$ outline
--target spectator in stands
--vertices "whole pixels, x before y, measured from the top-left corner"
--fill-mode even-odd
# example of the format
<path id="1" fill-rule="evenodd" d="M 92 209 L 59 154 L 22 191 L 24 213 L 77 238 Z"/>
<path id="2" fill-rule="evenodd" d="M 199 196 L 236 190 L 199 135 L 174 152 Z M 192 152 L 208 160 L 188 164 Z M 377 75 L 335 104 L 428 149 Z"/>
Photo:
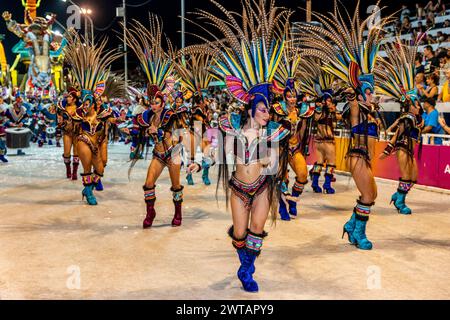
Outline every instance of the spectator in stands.
<path id="1" fill-rule="evenodd" d="M 435 28 L 435 17 L 434 13 L 431 13 L 431 12 L 427 15 L 426 22 L 426 27 L 427 29 L 431 29 Z"/>
<path id="2" fill-rule="evenodd" d="M 423 19 L 425 16 L 425 14 L 424 9 L 422 4 L 416 3 L 416 19 L 419 20 Z"/>
<path id="3" fill-rule="evenodd" d="M 447 69 L 445 72 L 446 81 L 443 84 L 441 92 L 439 95 L 438 101 L 443 102 L 450 102 L 450 69 Z"/>
<path id="4" fill-rule="evenodd" d="M 439 122 L 439 123 L 446 134 L 450 134 L 450 128 L 446 123 L 445 119 L 441 117 L 440 116 L 438 120 Z"/>
<path id="5" fill-rule="evenodd" d="M 408 18 L 409 20 L 409 17 L 411 14 L 410 10 L 408 9 L 407 5 L 402 5 L 401 13 L 400 16 L 400 20 L 403 21 L 404 21 L 404 18 Z"/>
<path id="6" fill-rule="evenodd" d="M 438 88 L 439 82 L 439 76 L 434 73 L 430 73 L 432 74 L 427 75 L 426 79 L 427 87 L 419 86 L 418 89 L 420 95 L 425 98 L 431 98 L 435 100 L 437 100 L 439 96 L 439 86 Z"/>
<path id="7" fill-rule="evenodd" d="M 426 88 L 425 77 L 424 73 L 417 73 L 415 79 L 415 87 L 418 88 Z M 418 94 L 419 96 L 420 99 L 422 97 L 419 90 Z"/>
<path id="8" fill-rule="evenodd" d="M 409 17 L 405 17 L 402 24 L 400 33 L 403 35 L 406 34 L 411 34 L 412 30 L 412 28 Z"/>
<path id="9" fill-rule="evenodd" d="M 444 28 L 449 28 L 450 26 L 450 20 L 446 19 L 448 20 L 445 20 L 443 27 Z"/>
<path id="10" fill-rule="evenodd" d="M 399 21 L 397 21 L 394 28 L 395 34 L 400 34 L 402 29 L 402 23 Z"/>
<path id="11" fill-rule="evenodd" d="M 434 15 L 437 11 L 440 6 L 441 0 L 438 0 L 436 4 L 433 4 L 433 2 L 434 1 L 430 0 L 424 8 L 425 11 L 427 15 L 427 16 L 432 13 L 434 17 Z"/>
<path id="12" fill-rule="evenodd" d="M 424 50 L 425 62 L 425 72 L 426 74 L 434 72 L 440 66 L 439 64 L 439 60 L 435 56 L 433 48 L 431 45 L 427 45 Z"/>
<path id="13" fill-rule="evenodd" d="M 422 21 L 419 21 L 417 26 L 416 29 L 417 33 L 425 33 L 426 30 L 424 26 L 423 25 Z"/>
<path id="14" fill-rule="evenodd" d="M 433 98 L 426 98 L 423 104 L 425 111 L 423 114 L 424 123 L 424 127 L 421 133 L 444 134 L 444 131 L 438 121 L 439 117 L 439 112 L 435 109 L 436 103 Z M 438 145 L 442 144 L 442 138 L 434 138 L 434 145 Z"/>
<path id="15" fill-rule="evenodd" d="M 440 1 L 439 2 L 439 7 L 437 9 L 437 14 L 443 16 L 447 15 L 446 14 L 446 5 Z"/>
<path id="16" fill-rule="evenodd" d="M 437 41 L 439 44 L 447 41 L 448 36 L 441 31 L 438 31 L 437 36 Z"/>
<path id="17" fill-rule="evenodd" d="M 417 54 L 415 60 L 415 73 L 416 75 L 421 74 L 423 74 L 425 70 L 423 64 L 422 65 L 423 58 L 422 54 L 418 53 Z"/>

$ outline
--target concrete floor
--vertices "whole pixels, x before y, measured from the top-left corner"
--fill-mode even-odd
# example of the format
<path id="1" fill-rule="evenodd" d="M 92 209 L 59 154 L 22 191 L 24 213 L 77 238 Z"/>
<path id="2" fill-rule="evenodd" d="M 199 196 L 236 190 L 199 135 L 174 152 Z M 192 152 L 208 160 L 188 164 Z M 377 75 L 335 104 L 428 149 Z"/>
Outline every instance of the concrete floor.
<path id="1" fill-rule="evenodd" d="M 255 295 L 243 292 L 236 276 L 239 261 L 225 232 L 231 223 L 230 214 L 225 210 L 223 196 L 219 196 L 219 207 L 215 199 L 215 176 L 211 187 L 200 184 L 185 187 L 183 227 L 175 228 L 170 227 L 173 209 L 167 171 L 157 183 L 157 217 L 153 229 L 143 230 L 141 224 L 145 214 L 142 187 L 148 161 L 140 161 L 128 182 L 127 146 L 115 145 L 110 148 L 110 160 L 104 181 L 105 191 L 97 194 L 99 205 L 91 208 L 81 201 L 81 183 L 64 180 L 64 165 L 61 158 L 62 150 L 55 147 L 32 148 L 25 151 L 31 155 L 20 157 L 9 156 L 10 164 L 0 165 L 0 299 L 450 299 L 450 195 L 415 189 L 409 195 L 408 202 L 415 213 L 410 216 L 401 216 L 387 203 L 396 186 L 394 182 L 378 182 L 379 196 L 366 232 L 375 245 L 372 251 L 360 251 L 340 238 L 343 225 L 349 217 L 357 195 L 353 182 L 347 177 L 338 175 L 335 195 L 316 195 L 308 185 L 304 195 L 299 218 L 290 222 L 278 221 L 276 227 L 266 226 L 269 234 L 256 265 L 256 275 L 261 291 Z M 200 175 L 195 175 L 196 182 L 201 182 Z"/>

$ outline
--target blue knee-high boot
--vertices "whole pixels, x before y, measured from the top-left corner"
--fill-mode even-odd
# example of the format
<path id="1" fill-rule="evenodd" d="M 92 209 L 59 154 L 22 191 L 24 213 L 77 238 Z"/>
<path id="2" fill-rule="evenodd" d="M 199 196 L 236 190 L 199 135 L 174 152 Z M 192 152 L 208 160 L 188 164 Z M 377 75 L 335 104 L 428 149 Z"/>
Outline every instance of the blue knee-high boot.
<path id="1" fill-rule="evenodd" d="M 7 152 L 7 149 L 4 141 L 0 139 L 0 161 L 5 162 L 3 163 L 7 163 L 8 161 L 5 156 Z"/>
<path id="2" fill-rule="evenodd" d="M 298 198 L 303 193 L 304 187 L 307 183 L 307 181 L 303 182 L 300 182 L 296 180 L 292 188 L 292 196 Z M 288 202 L 289 206 L 289 214 L 291 214 L 293 216 L 297 216 L 297 202 L 289 200 Z"/>
<path id="3" fill-rule="evenodd" d="M 331 183 L 333 179 L 333 175 L 335 167 L 335 165 L 331 165 L 327 164 L 326 166 L 325 175 L 325 181 L 323 185 L 324 192 L 328 194 L 333 194 L 335 193 L 335 189 L 331 187 Z"/>
<path id="4" fill-rule="evenodd" d="M 322 193 L 322 190 L 320 186 L 319 185 L 319 180 L 320 176 L 323 166 L 323 164 L 319 163 L 316 162 L 310 172 L 310 177 L 312 182 L 311 185 L 312 188 L 315 193 Z"/>
<path id="5" fill-rule="evenodd" d="M 101 178 L 104 176 L 100 174 L 95 171 L 94 170 L 93 184 L 94 182 L 95 190 L 99 191 L 103 191 L 104 189 L 103 185 L 102 184 Z"/>
<path id="6" fill-rule="evenodd" d="M 286 206 L 286 204 L 280 196 L 279 203 L 279 212 L 281 219 L 282 220 L 286 221 L 290 221 L 290 216 L 288 210 Z"/>
<path id="7" fill-rule="evenodd" d="M 188 185 L 194 185 L 194 183 L 193 178 L 191 173 L 189 173 L 188 175 L 187 173 L 186 179 L 188 183 Z"/>
<path id="8" fill-rule="evenodd" d="M 202 179 L 205 185 L 210 185 L 211 183 L 209 179 L 209 172 L 210 164 L 204 160 L 202 162 L 203 173 L 202 174 Z"/>
<path id="9" fill-rule="evenodd" d="M 256 258 L 260 255 L 261 249 L 263 242 L 263 240 L 267 235 L 266 231 L 260 234 L 253 233 L 249 229 L 246 240 L 246 245 L 245 249 L 237 250 L 241 261 L 241 265 L 237 273 L 238 277 L 242 284 L 245 291 L 250 292 L 257 292 L 259 289 L 257 282 L 253 279 L 253 275 L 255 271 L 255 262 Z"/>
<path id="10" fill-rule="evenodd" d="M 354 210 L 355 216 L 355 228 L 352 234 L 352 236 L 354 239 L 356 247 L 363 250 L 372 250 L 372 243 L 367 239 L 366 232 L 366 226 L 369 219 L 370 211 L 371 207 L 374 203 L 369 204 L 365 204 L 358 200 Z"/>
<path id="11" fill-rule="evenodd" d="M 348 237 L 348 241 L 352 244 L 355 244 L 355 240 L 353 236 L 354 235 L 352 235 L 356 225 L 356 215 L 353 211 L 353 213 L 349 221 L 346 222 L 343 228 L 343 232 L 342 237 L 342 239 L 347 232 Z"/>
<path id="12" fill-rule="evenodd" d="M 97 201 L 93 193 L 94 185 L 92 178 L 92 174 L 90 173 L 86 173 L 88 174 L 81 174 L 84 187 L 83 191 L 82 192 L 82 198 L 83 200 L 85 196 L 86 197 L 87 203 L 90 205 L 97 205 Z"/>
<path id="13" fill-rule="evenodd" d="M 393 194 L 391 198 L 391 203 L 394 203 L 394 205 L 400 214 L 410 214 L 412 213 L 411 209 L 407 206 L 405 202 L 407 194 L 414 184 L 414 182 L 409 180 L 404 180 L 400 178 L 399 181 L 399 185 L 396 193 Z"/>

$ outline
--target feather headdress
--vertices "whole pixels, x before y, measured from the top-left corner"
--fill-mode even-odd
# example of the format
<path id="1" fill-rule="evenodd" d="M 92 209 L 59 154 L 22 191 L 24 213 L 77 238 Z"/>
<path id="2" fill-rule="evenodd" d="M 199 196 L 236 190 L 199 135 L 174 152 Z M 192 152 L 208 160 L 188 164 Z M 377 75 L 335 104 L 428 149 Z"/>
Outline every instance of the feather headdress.
<path id="1" fill-rule="evenodd" d="M 147 77 L 148 84 L 147 94 L 150 100 L 158 96 L 164 99 L 162 92 L 167 78 L 172 75 L 174 68 L 173 60 L 174 56 L 174 49 L 169 39 L 163 33 L 163 24 L 156 15 L 149 13 L 149 27 L 147 28 L 139 22 L 134 20 L 130 27 L 127 27 L 126 32 L 127 36 L 126 39 L 127 43 L 135 53 L 140 62 L 143 69 Z M 163 38 L 166 38 L 167 49 L 163 48 Z"/>
<path id="2" fill-rule="evenodd" d="M 400 37 L 398 35 L 395 42 L 390 44 L 386 44 L 387 59 L 381 59 L 375 69 L 376 81 L 376 89 L 378 93 L 392 97 L 401 103 L 405 103 L 407 99 L 411 99 L 414 103 L 418 98 L 417 90 L 415 87 L 415 60 L 418 48 L 417 45 L 407 45 L 401 41 Z M 416 44 L 420 42 L 419 38 Z"/>
<path id="3" fill-rule="evenodd" d="M 107 42 L 106 38 L 100 41 L 98 45 L 83 39 L 75 30 L 69 30 L 66 35 L 68 44 L 65 48 L 65 59 L 71 66 L 71 71 L 75 81 L 75 85 L 79 87 L 81 91 L 81 97 L 83 102 L 87 100 L 94 102 L 94 95 L 101 96 L 105 89 L 105 84 L 108 77 L 111 63 L 122 55 L 116 51 L 112 50 L 105 51 Z"/>
<path id="4" fill-rule="evenodd" d="M 281 8 L 275 7 L 274 0 L 242 0 L 242 15 L 229 11 L 214 0 L 210 0 L 226 17 L 220 18 L 214 14 L 201 9 L 194 13 L 202 20 L 207 20 L 202 24 L 194 23 L 211 36 L 213 40 L 198 36 L 207 43 L 216 54 L 214 58 L 213 71 L 217 76 L 225 80 L 230 92 L 240 101 L 246 104 L 251 104 L 252 108 L 260 101 L 269 104 L 269 87 L 274 78 L 275 73 L 282 58 L 285 45 L 284 28 L 291 12 Z M 215 35 L 208 28 L 217 30 L 219 34 Z"/>
<path id="5" fill-rule="evenodd" d="M 300 47 L 295 44 L 292 38 L 291 28 L 287 25 L 285 29 L 286 30 L 285 37 L 285 48 L 282 57 L 281 61 L 278 67 L 274 77 L 274 86 L 277 93 L 281 93 L 285 94 L 288 90 L 297 94 L 299 93 L 299 83 L 296 78 L 298 73 L 301 60 L 301 51 Z"/>
<path id="6" fill-rule="evenodd" d="M 203 93 L 208 87 L 214 78 L 213 74 L 210 72 L 209 68 L 212 63 L 212 58 L 209 54 L 205 53 L 196 53 L 192 52 L 189 56 L 185 57 L 184 62 L 182 61 L 176 64 L 176 69 L 177 73 L 180 78 L 180 82 L 183 88 L 189 90 L 192 94 L 196 94 L 202 97 Z M 186 95 L 186 92 L 183 94 Z"/>
<path id="7" fill-rule="evenodd" d="M 333 91 L 332 86 L 334 79 L 334 75 L 330 74 L 326 71 L 322 70 L 320 60 L 316 58 L 310 57 L 306 57 L 308 58 L 303 58 L 298 69 L 298 76 L 300 80 L 300 88 L 302 92 L 311 96 L 315 98 L 331 97 Z"/>
<path id="8" fill-rule="evenodd" d="M 337 0 L 335 0 L 333 12 L 328 16 L 318 13 L 312 13 L 315 17 L 323 26 L 317 26 L 309 24 L 298 24 L 297 40 L 306 48 L 302 51 L 307 55 L 320 58 L 325 64 L 323 67 L 324 70 L 351 85 L 358 93 L 365 97 L 365 91 L 368 89 L 373 92 L 374 88 L 374 79 L 373 72 L 377 59 L 382 38 L 383 28 L 385 25 L 393 20 L 392 15 L 381 19 L 379 16 L 380 11 L 375 11 L 366 19 L 361 21 L 359 14 L 359 10 L 360 0 L 358 2 L 352 19 L 344 6 L 338 7 Z M 363 32 L 368 29 L 367 39 L 364 39 Z"/>

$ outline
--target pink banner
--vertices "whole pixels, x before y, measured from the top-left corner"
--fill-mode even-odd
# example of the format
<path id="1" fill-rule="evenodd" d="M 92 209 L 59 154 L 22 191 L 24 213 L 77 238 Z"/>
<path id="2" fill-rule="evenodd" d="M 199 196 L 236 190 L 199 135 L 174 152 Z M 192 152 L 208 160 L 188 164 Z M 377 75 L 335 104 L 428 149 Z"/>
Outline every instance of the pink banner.
<path id="1" fill-rule="evenodd" d="M 416 150 L 415 155 L 419 171 L 418 184 L 442 188 L 450 190 L 450 147 L 446 146 L 422 145 L 421 159 L 418 159 L 418 150 L 419 146 L 416 146 Z M 398 180 L 400 173 L 395 154 L 383 160 L 379 160 L 378 157 L 383 151 L 387 143 L 384 140 L 376 143 L 375 159 L 373 159 L 372 164 L 373 171 L 376 177 L 394 180 Z M 338 170 L 348 171 L 344 160 L 347 149 L 348 143 L 346 139 L 336 138 L 336 162 Z M 307 164 L 313 164 L 317 158 L 315 152 L 314 141 L 310 146 L 311 154 L 307 159 Z"/>

